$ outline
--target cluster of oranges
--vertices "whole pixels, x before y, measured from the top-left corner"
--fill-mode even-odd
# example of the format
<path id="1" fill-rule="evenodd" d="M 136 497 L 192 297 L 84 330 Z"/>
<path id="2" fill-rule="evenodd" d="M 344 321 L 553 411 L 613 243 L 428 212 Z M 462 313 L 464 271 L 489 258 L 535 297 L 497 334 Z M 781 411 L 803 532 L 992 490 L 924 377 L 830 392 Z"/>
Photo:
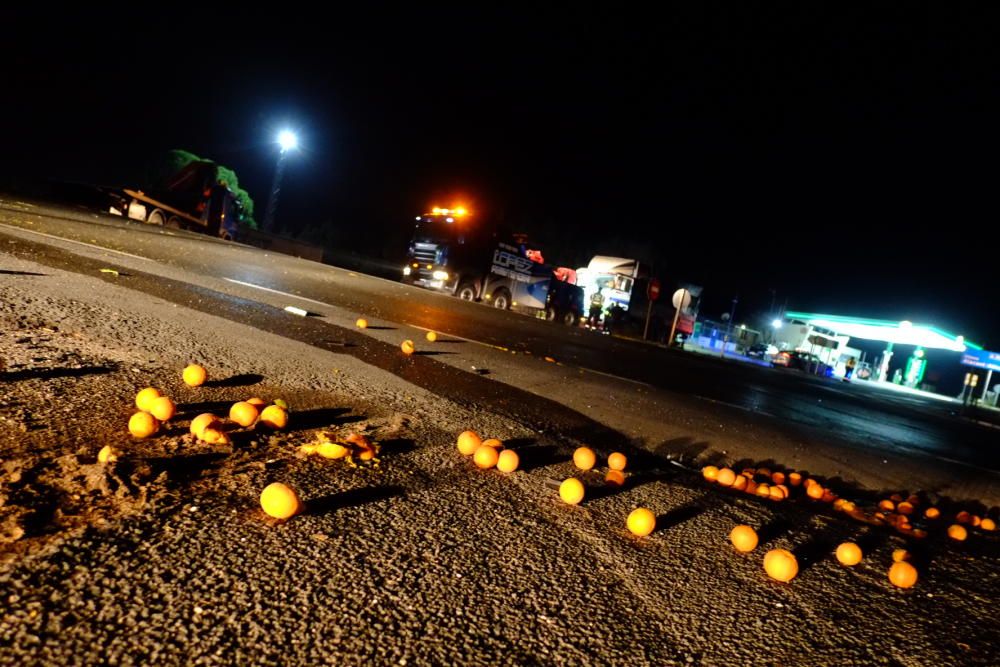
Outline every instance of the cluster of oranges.
<path id="1" fill-rule="evenodd" d="M 287 404 L 280 399 L 269 405 L 262 399 L 254 397 L 243 401 L 235 402 L 229 410 L 229 420 L 240 427 L 248 428 L 258 425 L 274 430 L 281 430 L 287 427 L 289 419 Z M 190 425 L 190 432 L 198 439 L 210 444 L 231 444 L 222 418 L 211 413 L 203 413 L 194 418 Z"/>
<path id="2" fill-rule="evenodd" d="M 516 471 L 519 467 L 520 461 L 518 454 L 512 449 L 505 449 L 502 440 L 491 438 L 483 441 L 476 432 L 470 430 L 459 434 L 457 441 L 457 448 L 464 456 L 472 456 L 476 466 L 482 469 L 487 469 L 495 467 L 502 472 L 509 473 Z"/>
<path id="3" fill-rule="evenodd" d="M 331 440 L 328 434 L 322 432 L 318 434 L 315 442 L 302 444 L 299 449 L 305 455 L 318 455 L 323 458 L 330 459 L 347 459 L 352 462 L 355 457 L 361 461 L 368 462 L 375 461 L 379 451 L 379 445 L 370 441 L 362 434 L 352 433 L 340 441 Z"/>

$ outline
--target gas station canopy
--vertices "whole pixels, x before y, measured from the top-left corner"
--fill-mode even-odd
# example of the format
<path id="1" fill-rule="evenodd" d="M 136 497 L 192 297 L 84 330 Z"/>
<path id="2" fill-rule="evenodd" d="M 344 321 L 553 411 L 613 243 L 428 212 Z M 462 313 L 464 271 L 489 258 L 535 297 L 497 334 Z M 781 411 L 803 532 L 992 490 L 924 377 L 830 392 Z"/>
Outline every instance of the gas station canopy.
<path id="1" fill-rule="evenodd" d="M 841 335 L 902 345 L 912 345 L 924 348 L 963 352 L 967 349 L 982 350 L 982 347 L 964 339 L 963 336 L 952 334 L 933 326 L 916 324 L 906 321 L 894 321 L 790 311 L 785 313 L 785 318 L 789 320 L 798 320 L 812 326 L 827 329 Z"/>

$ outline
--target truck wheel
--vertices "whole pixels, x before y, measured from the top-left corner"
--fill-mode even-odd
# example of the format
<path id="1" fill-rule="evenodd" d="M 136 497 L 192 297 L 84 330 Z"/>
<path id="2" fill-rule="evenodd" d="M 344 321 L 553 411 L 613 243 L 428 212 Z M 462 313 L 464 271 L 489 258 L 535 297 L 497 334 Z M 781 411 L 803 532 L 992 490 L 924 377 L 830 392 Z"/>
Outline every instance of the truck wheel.
<path id="1" fill-rule="evenodd" d="M 166 220 L 163 212 L 157 209 L 150 212 L 147 218 L 146 222 L 153 225 L 164 226 Z"/>
<path id="2" fill-rule="evenodd" d="M 510 293 L 505 289 L 501 289 L 494 293 L 493 303 L 494 307 L 498 309 L 505 310 L 509 309 L 511 305 Z"/>
<path id="3" fill-rule="evenodd" d="M 476 297 L 475 286 L 471 283 L 463 283 L 457 288 L 456 294 L 460 299 L 468 301 L 474 301 Z"/>
<path id="4" fill-rule="evenodd" d="M 171 229 L 175 229 L 179 230 L 184 229 L 184 225 L 181 221 L 181 219 L 176 216 L 171 216 L 167 221 L 165 226 Z"/>
<path id="5" fill-rule="evenodd" d="M 577 326 L 578 322 L 578 316 L 574 312 L 570 311 L 566 311 L 562 317 L 562 321 L 564 325 L 571 327 Z"/>
<path id="6" fill-rule="evenodd" d="M 557 320 L 557 313 L 555 309 L 550 306 L 546 308 L 545 313 L 545 319 L 550 322 L 553 322 Z"/>

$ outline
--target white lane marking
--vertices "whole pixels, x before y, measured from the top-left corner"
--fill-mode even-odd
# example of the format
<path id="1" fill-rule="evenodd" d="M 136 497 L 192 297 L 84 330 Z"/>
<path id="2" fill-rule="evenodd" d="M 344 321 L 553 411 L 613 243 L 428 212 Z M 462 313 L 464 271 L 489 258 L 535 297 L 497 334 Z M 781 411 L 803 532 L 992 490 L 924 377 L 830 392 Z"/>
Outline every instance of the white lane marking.
<path id="1" fill-rule="evenodd" d="M 650 388 L 654 388 L 653 385 L 640 381 L 596 370 L 583 367 L 578 367 L 585 371 L 610 378 L 635 384 Z"/>
<path id="2" fill-rule="evenodd" d="M 694 395 L 695 398 L 711 403 L 723 405 L 753 414 L 757 414 L 769 417 L 775 418 L 775 415 L 762 410 L 757 409 L 750 407 L 727 402 L 699 395 Z"/>
<path id="3" fill-rule="evenodd" d="M 256 289 L 304 301 L 331 308 L 338 308 L 331 304 L 301 296 L 246 282 L 224 277 L 223 279 L 229 282 Z"/>
<path id="4" fill-rule="evenodd" d="M 19 231 L 37 235 L 60 241 L 81 245 L 90 248 L 145 261 L 156 261 L 149 258 L 89 243 L 32 230 L 17 226 L 4 223 L 0 223 L 0 226 Z"/>

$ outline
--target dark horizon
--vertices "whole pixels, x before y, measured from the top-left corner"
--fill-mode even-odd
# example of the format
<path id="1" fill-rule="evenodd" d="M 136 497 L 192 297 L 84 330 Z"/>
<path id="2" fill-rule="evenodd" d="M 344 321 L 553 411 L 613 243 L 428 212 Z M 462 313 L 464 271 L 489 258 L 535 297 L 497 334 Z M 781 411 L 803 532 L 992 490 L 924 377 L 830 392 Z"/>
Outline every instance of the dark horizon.
<path id="1" fill-rule="evenodd" d="M 739 293 L 738 319 L 776 304 L 795 309 L 932 323 L 992 349 L 1000 348 L 988 252 L 998 239 L 988 181 L 1000 141 L 995 122 L 1000 103 L 991 22 L 969 8 L 790 6 L 762 10 L 671 7 L 654 14 L 547 9 L 518 11 L 439 6 L 347 12 L 328 26 L 303 14 L 283 17 L 264 11 L 173 13 L 62 10 L 52 13 L 5 9 L 5 145 L 0 170 L 5 179 L 48 178 L 130 186 L 155 154 L 178 147 L 233 168 L 263 218 L 277 154 L 272 137 L 286 124 L 300 131 L 303 150 L 289 159 L 276 221 L 289 232 L 347 239 L 367 253 L 392 257 L 417 212 L 460 199 L 475 209 L 522 224 L 540 237 L 553 261 L 578 262 L 583 254 L 644 253 L 667 280 L 705 285 L 704 315 L 717 319 Z"/>

